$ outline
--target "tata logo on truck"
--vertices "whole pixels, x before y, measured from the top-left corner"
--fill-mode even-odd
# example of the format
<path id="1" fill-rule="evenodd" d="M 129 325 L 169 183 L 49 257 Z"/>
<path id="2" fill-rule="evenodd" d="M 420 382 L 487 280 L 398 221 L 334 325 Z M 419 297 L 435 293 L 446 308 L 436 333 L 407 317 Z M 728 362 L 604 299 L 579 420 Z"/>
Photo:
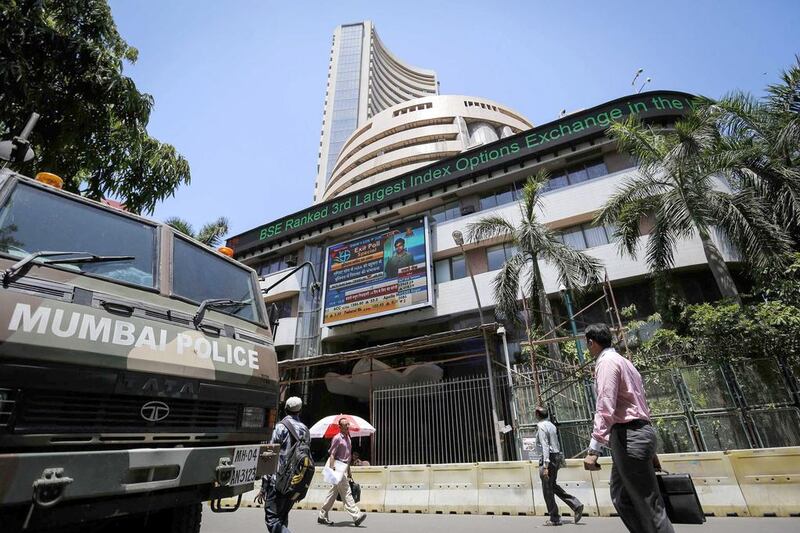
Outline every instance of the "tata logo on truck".
<path id="1" fill-rule="evenodd" d="M 169 407 L 166 403 L 158 401 L 151 401 L 144 404 L 141 408 L 140 413 L 143 419 L 150 422 L 158 422 L 166 419 L 169 415 L 170 411 Z"/>

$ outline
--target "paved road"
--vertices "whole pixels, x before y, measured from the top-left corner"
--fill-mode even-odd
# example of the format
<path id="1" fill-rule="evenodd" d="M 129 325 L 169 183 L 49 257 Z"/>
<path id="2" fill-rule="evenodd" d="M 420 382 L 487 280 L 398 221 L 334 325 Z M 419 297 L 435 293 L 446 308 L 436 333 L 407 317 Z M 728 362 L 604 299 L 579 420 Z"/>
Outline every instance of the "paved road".
<path id="1" fill-rule="evenodd" d="M 553 530 L 543 526 L 545 516 L 524 517 L 471 515 L 376 514 L 371 512 L 359 529 L 376 533 L 425 533 L 433 531 L 449 531 L 461 533 L 483 533 L 492 531 L 506 533 L 526 533 L 532 529 Z M 800 531 L 800 518 L 711 518 L 703 526 L 676 526 L 676 533 L 735 533 L 756 531 L 762 533 L 795 533 Z M 265 533 L 262 509 L 243 508 L 231 514 L 214 514 L 204 506 L 201 533 Z M 587 517 L 577 525 L 565 523 L 565 527 L 557 531 L 567 533 L 572 530 L 578 530 L 584 533 L 607 533 L 624 531 L 621 521 L 615 518 L 599 518 Z M 330 527 L 316 524 L 317 511 L 292 511 L 290 527 L 293 533 L 321 533 Z M 334 527 L 352 528 L 353 524 L 345 512 L 331 512 L 331 518 L 335 523 Z"/>

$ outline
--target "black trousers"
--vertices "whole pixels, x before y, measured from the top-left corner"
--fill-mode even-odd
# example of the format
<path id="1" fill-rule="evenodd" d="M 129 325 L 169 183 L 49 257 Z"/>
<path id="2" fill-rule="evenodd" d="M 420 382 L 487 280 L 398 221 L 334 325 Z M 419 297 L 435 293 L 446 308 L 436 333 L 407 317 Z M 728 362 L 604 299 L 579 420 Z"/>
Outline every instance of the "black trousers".
<path id="1" fill-rule="evenodd" d="M 635 421 L 625 424 L 617 424 L 612 427 L 609 442 L 612 454 L 613 462 L 610 479 L 610 487 L 611 499 L 618 514 L 629 531 L 636 533 L 674 533 L 673 527 L 667 516 L 658 487 L 655 471 L 652 462 L 655 454 L 657 437 L 654 428 L 646 421 Z"/>
<path id="2" fill-rule="evenodd" d="M 278 493 L 275 488 L 274 479 L 270 475 L 266 490 L 265 501 L 265 520 L 268 533 L 291 533 L 288 527 L 289 522 L 288 515 L 294 503 L 294 501 Z"/>
<path id="3" fill-rule="evenodd" d="M 550 453 L 550 461 L 547 466 L 548 470 L 548 477 L 544 478 L 542 474 L 545 466 L 540 463 L 540 477 L 542 484 L 543 495 L 551 522 L 557 523 L 560 522 L 560 516 L 557 504 L 554 498 L 557 496 L 568 505 L 573 512 L 583 504 L 575 497 L 569 494 L 561 487 L 557 483 L 557 477 L 558 471 L 561 465 L 562 454 Z"/>

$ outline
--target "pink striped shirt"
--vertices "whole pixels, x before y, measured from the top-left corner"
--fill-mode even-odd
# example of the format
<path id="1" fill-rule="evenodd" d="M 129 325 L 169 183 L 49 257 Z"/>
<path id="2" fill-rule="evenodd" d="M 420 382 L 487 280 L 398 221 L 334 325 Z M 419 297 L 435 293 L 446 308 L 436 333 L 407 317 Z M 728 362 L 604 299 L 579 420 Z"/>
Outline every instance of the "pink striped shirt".
<path id="1" fill-rule="evenodd" d="M 595 366 L 596 411 L 590 448 L 597 451 L 601 451 L 601 445 L 607 445 L 612 425 L 625 423 L 637 420 L 650 420 L 650 411 L 647 404 L 641 376 L 639 372 L 630 361 L 619 354 L 612 348 L 606 348 L 598 357 Z"/>

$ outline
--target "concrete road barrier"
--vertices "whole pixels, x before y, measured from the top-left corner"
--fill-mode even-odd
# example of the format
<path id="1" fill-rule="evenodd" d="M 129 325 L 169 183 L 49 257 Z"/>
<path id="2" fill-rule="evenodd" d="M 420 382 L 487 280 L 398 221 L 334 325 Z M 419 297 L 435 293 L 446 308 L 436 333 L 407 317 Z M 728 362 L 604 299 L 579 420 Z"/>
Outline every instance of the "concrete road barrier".
<path id="1" fill-rule="evenodd" d="M 478 514 L 478 475 L 477 464 L 472 463 L 464 464 L 434 465 L 429 467 L 431 475 L 429 506 L 429 512 L 439 514 Z"/>
<path id="2" fill-rule="evenodd" d="M 800 516 L 800 447 L 780 448 L 728 451 L 731 463 L 751 516 Z"/>
<path id="3" fill-rule="evenodd" d="M 749 516 L 748 508 L 736 477 L 729 457 L 723 452 L 697 452 L 691 453 L 664 454 L 659 456 L 663 470 L 672 473 L 687 473 L 691 475 L 700 501 L 704 511 L 707 515 L 718 516 Z"/>
<path id="4" fill-rule="evenodd" d="M 529 461 L 519 461 L 517 462 L 503 462 L 477 463 L 478 483 L 478 513 L 496 515 L 531 515 L 535 514 L 534 503 L 534 494 Z"/>
<path id="5" fill-rule="evenodd" d="M 352 474 L 362 488 L 361 508 L 369 512 L 520 515 L 546 515 L 537 464 L 529 461 L 472 464 L 424 465 L 353 467 Z M 660 455 L 663 468 L 671 473 L 690 473 L 705 512 L 717 516 L 800 516 L 800 447 Z M 584 470 L 581 459 L 568 460 L 559 472 L 559 484 L 569 493 L 581 500 L 588 516 L 612 516 L 616 513 L 610 498 L 609 481 L 612 463 L 610 456 L 598 460 L 602 470 L 590 473 Z M 317 467 L 306 499 L 294 504 L 296 509 L 319 510 L 331 486 L 322 479 L 322 467 Z M 254 507 L 258 488 L 243 495 L 242 507 Z M 223 507 L 233 507 L 237 499 L 229 498 L 222 501 Z M 557 499 L 562 514 L 570 514 L 569 509 Z M 338 501 L 333 508 L 340 511 L 343 505 Z"/>
<path id="6" fill-rule="evenodd" d="M 360 485 L 361 491 L 361 499 L 358 505 L 362 511 L 369 512 L 383 512 L 385 502 L 387 482 L 388 478 L 387 467 L 371 466 L 364 467 L 351 467 L 351 472 L 354 480 Z"/>
<path id="7" fill-rule="evenodd" d="M 425 465 L 407 465 L 403 466 L 387 466 L 387 482 L 384 503 L 384 512 L 411 513 L 427 513 L 429 509 L 430 483 L 431 476 L 430 467 Z"/>

